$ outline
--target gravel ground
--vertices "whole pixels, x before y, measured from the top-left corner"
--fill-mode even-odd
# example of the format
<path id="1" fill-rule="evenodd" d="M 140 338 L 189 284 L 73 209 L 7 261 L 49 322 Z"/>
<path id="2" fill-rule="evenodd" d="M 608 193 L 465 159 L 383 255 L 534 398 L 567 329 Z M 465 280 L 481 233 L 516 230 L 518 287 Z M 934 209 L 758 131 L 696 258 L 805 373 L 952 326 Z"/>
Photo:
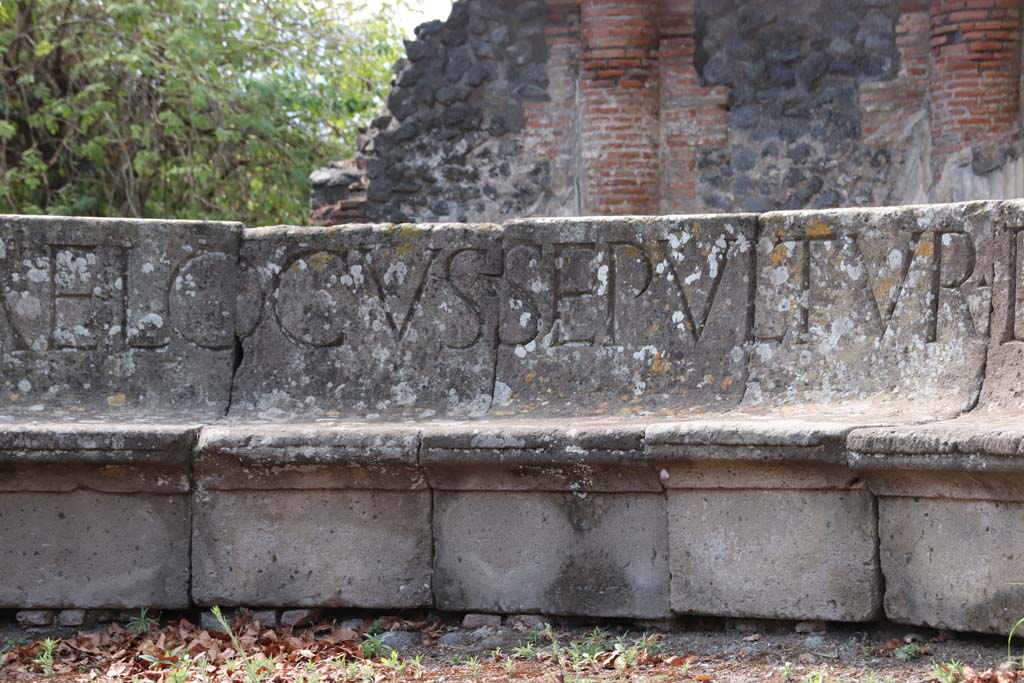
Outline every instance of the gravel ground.
<path id="1" fill-rule="evenodd" d="M 670 624 L 558 623 L 546 634 L 523 625 L 462 628 L 459 615 L 405 615 L 401 618 L 365 614 L 361 622 L 346 621 L 359 634 L 353 647 L 358 649 L 368 630 L 386 628 L 383 640 L 396 648 L 400 659 L 407 662 L 419 657 L 420 666 L 400 672 L 380 664 L 380 656 L 372 658 L 369 681 L 418 680 L 451 683 L 478 683 L 509 680 L 554 683 L 584 683 L 588 681 L 695 681 L 831 683 L 916 683 L 935 680 L 934 665 L 955 660 L 979 671 L 999 667 L 1006 659 L 1006 638 L 947 633 L 888 624 L 861 626 L 713 620 Z M 0 669 L 0 682 L 47 681 L 51 683 L 90 681 L 131 681 L 131 675 L 107 676 L 106 664 L 95 661 L 47 676 L 26 665 L 24 657 L 20 666 L 10 663 Z M 0 620 L 0 652 L 15 641 L 32 642 L 46 637 L 73 638 L 79 629 L 26 632 L 10 620 Z M 303 679 L 296 671 L 282 671 L 268 680 L 301 683 L 361 680 L 354 672 L 349 679 L 323 661 L 320 679 Z M 644 652 L 643 643 L 652 644 L 650 657 L 627 663 L 615 651 L 616 642 Z M 573 667 L 571 655 L 585 650 L 588 637 L 601 653 Z M 331 630 L 327 625 L 316 632 L 295 629 L 308 642 L 316 642 Z M 325 622 L 339 624 L 352 615 L 330 615 Z M 552 657 L 552 637 L 557 641 L 562 662 Z M 84 631 L 101 632 L 110 627 L 101 623 Z M 212 681 L 245 680 L 217 674 Z M 163 681 L 159 674 L 148 675 L 141 681 Z M 291 632 L 287 629 L 277 629 L 284 638 Z"/>

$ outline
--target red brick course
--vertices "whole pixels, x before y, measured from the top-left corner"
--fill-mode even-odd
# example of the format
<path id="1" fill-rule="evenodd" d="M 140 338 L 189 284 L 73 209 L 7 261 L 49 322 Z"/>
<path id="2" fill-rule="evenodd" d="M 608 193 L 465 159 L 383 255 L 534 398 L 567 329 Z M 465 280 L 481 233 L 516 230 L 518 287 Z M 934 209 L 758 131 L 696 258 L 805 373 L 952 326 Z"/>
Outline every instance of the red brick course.
<path id="1" fill-rule="evenodd" d="M 659 208 L 659 39 L 657 3 L 646 0 L 580 0 L 582 51 L 579 81 L 580 111 L 580 143 L 582 208 L 585 213 L 614 215 L 625 214 L 655 214 Z"/>
<path id="2" fill-rule="evenodd" d="M 939 166 L 950 155 L 966 148 L 977 147 L 984 152 L 1001 143 L 1016 129 L 1020 111 L 1021 41 L 1021 0 L 931 0 L 930 39 L 931 63 L 930 80 L 931 122 L 934 163 Z"/>

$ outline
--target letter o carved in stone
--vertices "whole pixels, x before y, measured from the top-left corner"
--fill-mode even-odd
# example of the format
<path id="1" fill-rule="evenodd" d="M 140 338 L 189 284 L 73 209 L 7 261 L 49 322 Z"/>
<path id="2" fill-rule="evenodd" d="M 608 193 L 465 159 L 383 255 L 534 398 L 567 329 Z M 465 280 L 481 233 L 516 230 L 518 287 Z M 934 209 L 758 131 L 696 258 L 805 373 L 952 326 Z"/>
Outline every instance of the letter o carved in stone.
<path id="1" fill-rule="evenodd" d="M 357 285 L 347 267 L 347 260 L 344 253 L 329 251 L 317 251 L 296 254 L 288 260 L 278 276 L 273 292 L 273 305 L 276 319 L 283 334 L 295 343 L 310 347 L 325 347 L 340 346 L 345 341 L 344 328 L 346 320 L 343 298 L 349 289 Z"/>
<path id="2" fill-rule="evenodd" d="M 167 308 L 173 328 L 184 339 L 201 348 L 213 350 L 232 349 L 234 344 L 234 330 L 235 302 L 232 297 L 226 299 L 219 295 L 232 290 L 221 285 L 237 278 L 236 263 L 222 252 L 207 252 L 195 255 L 182 262 L 172 274 L 167 297 Z"/>

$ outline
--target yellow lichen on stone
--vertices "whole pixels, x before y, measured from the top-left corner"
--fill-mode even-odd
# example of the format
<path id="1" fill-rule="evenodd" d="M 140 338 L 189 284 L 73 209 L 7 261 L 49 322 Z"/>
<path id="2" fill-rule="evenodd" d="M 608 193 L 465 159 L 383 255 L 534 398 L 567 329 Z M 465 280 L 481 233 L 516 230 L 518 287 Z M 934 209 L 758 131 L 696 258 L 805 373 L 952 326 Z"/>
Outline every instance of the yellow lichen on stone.
<path id="1" fill-rule="evenodd" d="M 807 236 L 810 238 L 827 238 L 832 236 L 833 232 L 832 227 L 820 220 L 815 220 L 810 223 L 807 228 Z"/>
<path id="2" fill-rule="evenodd" d="M 403 224 L 399 229 L 399 234 L 402 238 L 409 239 L 417 237 L 425 231 L 413 224 Z"/>
<path id="3" fill-rule="evenodd" d="M 671 363 L 664 355 L 662 352 L 656 352 L 653 356 L 651 362 L 651 371 L 655 374 L 666 374 L 670 371 Z"/>
<path id="4" fill-rule="evenodd" d="M 773 250 L 771 256 L 771 262 L 772 266 L 777 267 L 781 266 L 786 260 L 786 250 L 783 244 L 777 244 Z"/>
<path id="5" fill-rule="evenodd" d="M 122 393 L 116 393 L 107 397 L 107 402 L 108 406 L 113 407 L 124 407 L 127 403 L 127 398 L 126 394 Z"/>
<path id="6" fill-rule="evenodd" d="M 896 281 L 895 275 L 891 277 L 883 278 L 873 287 L 873 293 L 877 301 L 883 301 L 888 298 L 890 293 L 895 285 Z"/>
<path id="7" fill-rule="evenodd" d="M 324 252 L 318 252 L 308 257 L 308 263 L 311 269 L 317 272 L 321 272 L 326 268 L 328 264 L 334 257 L 334 255 Z"/>

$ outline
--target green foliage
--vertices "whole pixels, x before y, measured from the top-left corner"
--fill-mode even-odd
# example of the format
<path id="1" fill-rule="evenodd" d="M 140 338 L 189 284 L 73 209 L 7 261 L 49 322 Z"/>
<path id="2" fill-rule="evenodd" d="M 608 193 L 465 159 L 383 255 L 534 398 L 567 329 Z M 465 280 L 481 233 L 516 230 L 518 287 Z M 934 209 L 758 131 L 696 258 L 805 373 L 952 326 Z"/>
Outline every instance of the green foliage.
<path id="1" fill-rule="evenodd" d="M 909 643 L 902 646 L 895 648 L 893 652 L 896 658 L 904 662 L 912 661 L 922 656 L 925 652 L 922 646 L 916 643 Z"/>
<path id="2" fill-rule="evenodd" d="M 305 219 L 308 174 L 314 167 L 353 153 L 356 130 L 374 116 L 387 90 L 391 67 L 401 52 L 401 32 L 392 19 L 396 0 L 373 12 L 350 0 L 0 0 L 0 212 L 227 219 L 252 223 L 299 222 Z"/>
<path id="3" fill-rule="evenodd" d="M 948 662 L 942 663 L 933 663 L 931 673 L 932 679 L 941 683 L 958 683 L 963 679 L 964 667 L 963 663 L 955 659 L 953 659 Z"/>
<path id="4" fill-rule="evenodd" d="M 360 646 L 360 650 L 363 657 L 367 659 L 372 659 L 379 658 L 384 655 L 385 647 L 381 636 L 371 635 L 368 633 Z"/>
<path id="5" fill-rule="evenodd" d="M 155 626 L 159 624 L 159 619 L 149 616 L 148 608 L 141 608 L 138 616 L 130 617 L 127 623 L 128 630 L 132 633 L 137 636 L 143 635 L 147 633 Z"/>
<path id="6" fill-rule="evenodd" d="M 1013 661 L 1012 647 L 1013 639 L 1017 631 L 1024 623 L 1024 618 L 1022 618 L 1016 622 L 1009 632 L 1007 640 L 1007 659 Z"/>
<path id="7" fill-rule="evenodd" d="M 212 606 L 211 612 L 223 631 L 227 634 L 237 655 L 237 663 L 236 667 L 244 673 L 247 683 L 264 683 L 274 671 L 274 660 L 261 655 L 251 658 L 246 654 L 245 649 L 218 606 Z"/>
<path id="8" fill-rule="evenodd" d="M 37 654 L 34 661 L 40 668 L 43 674 L 49 676 L 54 673 L 55 655 L 55 650 L 60 641 L 48 638 L 42 641 L 41 648 Z"/>

